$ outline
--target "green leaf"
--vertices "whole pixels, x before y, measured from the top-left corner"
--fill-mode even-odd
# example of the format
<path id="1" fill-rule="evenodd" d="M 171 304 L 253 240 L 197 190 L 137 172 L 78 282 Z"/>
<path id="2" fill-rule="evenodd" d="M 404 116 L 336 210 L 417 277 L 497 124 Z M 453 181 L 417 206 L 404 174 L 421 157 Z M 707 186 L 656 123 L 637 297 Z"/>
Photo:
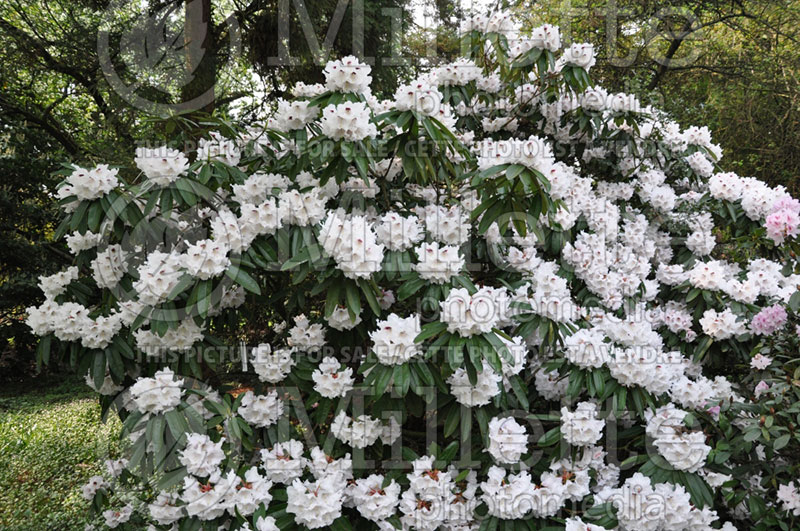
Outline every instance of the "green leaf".
<path id="1" fill-rule="evenodd" d="M 538 444 L 540 447 L 544 447 L 551 446 L 556 444 L 560 441 L 561 437 L 560 427 L 556 427 L 551 429 L 547 432 L 539 439 Z"/>
<path id="2" fill-rule="evenodd" d="M 763 498 L 752 493 L 748 500 L 748 507 L 750 511 L 752 519 L 756 522 L 761 519 L 766 511 L 766 504 Z"/>
<path id="3" fill-rule="evenodd" d="M 179 280 L 170 292 L 167 297 L 167 301 L 172 301 L 185 291 L 189 286 L 193 285 L 196 280 L 192 275 L 184 274 Z"/>
<path id="4" fill-rule="evenodd" d="M 176 186 L 181 197 L 186 204 L 190 206 L 194 206 L 198 201 L 197 196 L 193 188 L 190 180 L 186 178 L 179 178 L 175 183 Z"/>
<path id="5" fill-rule="evenodd" d="M 773 445 L 773 449 L 777 451 L 785 447 L 789 442 L 790 438 L 790 434 L 785 434 L 775 439 Z"/>
<path id="6" fill-rule="evenodd" d="M 41 364 L 48 365 L 50 357 L 50 352 L 52 336 L 47 334 L 46 336 L 42 337 L 37 347 L 37 351 L 36 355 L 37 363 Z"/>
<path id="7" fill-rule="evenodd" d="M 181 467 L 171 471 L 164 474 L 160 479 L 157 484 L 157 488 L 160 490 L 166 490 L 174 486 L 179 484 L 187 474 L 187 470 L 186 467 Z"/>
<path id="8" fill-rule="evenodd" d="M 211 299 L 212 285 L 210 280 L 205 280 L 197 283 L 190 297 L 190 302 L 193 298 L 196 303 L 198 312 L 201 317 L 205 317 L 210 309 L 211 303 Z"/>
<path id="9" fill-rule="evenodd" d="M 327 319 L 333 312 L 339 304 L 341 287 L 341 282 L 337 281 L 334 281 L 327 292 L 324 315 Z"/>
<path id="10" fill-rule="evenodd" d="M 405 282 L 397 291 L 397 297 L 400 302 L 410 297 L 425 285 L 426 285 L 426 281 L 417 277 L 416 279 Z"/>
<path id="11" fill-rule="evenodd" d="M 439 454 L 438 459 L 439 459 L 448 463 L 454 458 L 459 448 L 459 441 L 453 441 Z"/>
<path id="12" fill-rule="evenodd" d="M 104 351 L 97 350 L 95 354 L 92 367 L 92 375 L 96 390 L 100 390 L 104 382 L 106 374 L 106 359 Z"/>
<path id="13" fill-rule="evenodd" d="M 693 473 L 683 473 L 684 482 L 683 482 L 691 496 L 693 502 L 697 507 L 701 509 L 705 506 L 713 506 L 713 494 L 707 484 L 700 477 Z"/>
<path id="14" fill-rule="evenodd" d="M 752 442 L 756 440 L 760 437 L 761 433 L 759 429 L 755 428 L 745 433 L 743 439 L 747 442 Z"/>
<path id="15" fill-rule="evenodd" d="M 459 404 L 453 404 L 450 409 L 444 423 L 444 430 L 443 432 L 445 437 L 449 437 L 458 428 L 460 420 L 461 414 L 461 409 Z"/>
<path id="16" fill-rule="evenodd" d="M 525 409 L 529 409 L 529 403 L 526 392 L 523 386 L 521 379 L 516 374 L 509 379 L 512 385 L 513 392 L 519 401 L 521 406 Z"/>
<path id="17" fill-rule="evenodd" d="M 186 433 L 190 431 L 188 424 L 183 414 L 175 408 L 165 413 L 165 418 L 171 434 L 176 441 L 179 441 Z"/>
<path id="18" fill-rule="evenodd" d="M 89 209 L 88 214 L 88 228 L 93 232 L 99 232 L 100 225 L 104 212 L 100 201 L 95 201 Z"/>
<path id="19" fill-rule="evenodd" d="M 346 287 L 346 299 L 347 307 L 351 320 L 355 321 L 356 317 L 361 314 L 361 304 L 359 291 L 355 283 L 351 282 L 347 282 Z"/>
<path id="20" fill-rule="evenodd" d="M 512 180 L 526 170 L 526 167 L 518 164 L 510 164 L 506 169 L 505 174 L 507 179 Z"/>
<path id="21" fill-rule="evenodd" d="M 704 336 L 702 340 L 699 343 L 694 353 L 694 359 L 697 361 L 702 359 L 710 347 L 713 342 L 713 338 L 709 336 Z"/>
<path id="22" fill-rule="evenodd" d="M 372 370 L 378 373 L 375 385 L 376 396 L 380 396 L 384 394 L 389 383 L 392 379 L 393 373 L 393 369 L 390 367 L 378 364 Z"/>
<path id="23" fill-rule="evenodd" d="M 800 308 L 800 291 L 795 291 L 791 296 L 788 304 L 793 312 L 797 313 Z"/>
<path id="24" fill-rule="evenodd" d="M 232 265 L 226 270 L 225 274 L 235 282 L 248 291 L 260 295 L 261 293 L 258 283 L 245 271 L 236 265 Z"/>
<path id="25" fill-rule="evenodd" d="M 410 371 L 407 364 L 400 365 L 395 365 L 393 369 L 393 380 L 396 387 L 400 389 L 401 396 L 405 396 L 407 393 L 410 381 Z"/>
<path id="26" fill-rule="evenodd" d="M 112 348 L 106 348 L 106 356 L 108 361 L 110 372 L 117 382 L 124 380 L 125 374 L 125 369 L 120 352 Z"/>
<path id="27" fill-rule="evenodd" d="M 447 329 L 447 324 L 439 321 L 428 323 L 423 326 L 421 331 L 415 339 L 415 343 L 420 343 L 429 338 L 434 337 L 438 335 L 442 332 Z"/>
<path id="28" fill-rule="evenodd" d="M 361 289 L 369 306 L 375 316 L 380 315 L 381 311 L 380 305 L 376 297 L 375 292 L 369 282 L 363 279 L 359 279 L 357 283 Z"/>
<path id="29" fill-rule="evenodd" d="M 334 531 L 352 531 L 352 527 L 349 520 L 347 516 L 342 516 L 332 522 L 330 528 Z"/>
<path id="30" fill-rule="evenodd" d="M 149 419 L 146 430 L 146 436 L 154 454 L 160 454 L 164 446 L 165 420 L 162 415 L 154 415 Z M 163 461 L 154 463 L 156 467 L 163 467 Z"/>

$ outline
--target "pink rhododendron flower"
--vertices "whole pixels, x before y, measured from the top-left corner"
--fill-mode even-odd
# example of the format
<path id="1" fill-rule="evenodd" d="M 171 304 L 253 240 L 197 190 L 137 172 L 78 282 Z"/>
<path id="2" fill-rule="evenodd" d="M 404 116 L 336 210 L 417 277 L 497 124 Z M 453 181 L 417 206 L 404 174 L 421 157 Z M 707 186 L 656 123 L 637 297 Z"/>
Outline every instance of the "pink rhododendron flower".
<path id="1" fill-rule="evenodd" d="M 765 356 L 761 354 L 756 354 L 751 360 L 750 364 L 751 368 L 762 370 L 766 369 L 772 362 L 772 358 Z"/>
<path id="2" fill-rule="evenodd" d="M 766 219 L 766 223 L 767 235 L 777 244 L 781 244 L 786 237 L 792 237 L 797 236 L 800 225 L 800 202 L 788 196 L 786 196 L 776 201 L 773 205 L 770 213 Z"/>
<path id="3" fill-rule="evenodd" d="M 769 390 L 770 386 L 769 384 L 762 380 L 756 386 L 754 390 L 755 396 L 757 398 L 758 398 Z"/>
<path id="4" fill-rule="evenodd" d="M 750 328 L 753 333 L 759 335 L 770 335 L 783 327 L 787 320 L 787 314 L 784 308 L 779 305 L 774 305 L 763 309 L 754 317 L 751 323 Z"/>

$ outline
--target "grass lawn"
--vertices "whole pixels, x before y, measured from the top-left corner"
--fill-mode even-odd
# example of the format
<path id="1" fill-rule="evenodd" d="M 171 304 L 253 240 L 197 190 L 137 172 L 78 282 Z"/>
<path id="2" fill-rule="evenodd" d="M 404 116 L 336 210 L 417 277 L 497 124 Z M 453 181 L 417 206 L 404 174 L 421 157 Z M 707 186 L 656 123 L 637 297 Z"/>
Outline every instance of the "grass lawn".
<path id="1" fill-rule="evenodd" d="M 101 460 L 115 447 L 115 441 L 120 425 L 113 413 L 105 425 L 100 418 L 100 407 L 89 388 L 75 377 L 50 377 L 0 388 L 0 530 L 84 530 L 89 503 L 81 497 L 80 487 L 91 476 L 99 473 L 102 466 Z"/>

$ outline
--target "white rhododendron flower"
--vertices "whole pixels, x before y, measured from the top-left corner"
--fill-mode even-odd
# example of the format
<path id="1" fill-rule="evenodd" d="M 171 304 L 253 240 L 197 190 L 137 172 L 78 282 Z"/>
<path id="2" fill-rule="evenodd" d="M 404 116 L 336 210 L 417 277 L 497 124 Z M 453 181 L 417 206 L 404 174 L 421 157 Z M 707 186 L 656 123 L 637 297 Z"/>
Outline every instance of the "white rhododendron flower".
<path id="1" fill-rule="evenodd" d="M 530 504 L 520 502 L 529 493 L 533 491 L 534 487 L 529 473 L 524 471 L 517 474 L 506 475 L 506 470 L 493 465 L 488 471 L 486 481 L 480 484 L 483 500 L 486 504 L 491 515 L 506 520 L 523 519 L 530 509 Z"/>
<path id="2" fill-rule="evenodd" d="M 441 318 L 448 326 L 448 331 L 467 337 L 491 331 L 501 318 L 501 308 L 496 300 L 494 292 L 482 286 L 473 296 L 464 288 L 452 289 L 447 299 L 441 302 Z"/>
<path id="3" fill-rule="evenodd" d="M 415 249 L 419 262 L 413 267 L 419 274 L 421 278 L 440 284 L 447 282 L 454 276 L 460 273 L 465 264 L 465 259 L 460 253 L 458 247 L 453 245 L 447 246 L 440 246 L 438 242 L 433 242 L 429 243 L 423 243 Z"/>
<path id="4" fill-rule="evenodd" d="M 149 516 L 160 525 L 170 525 L 179 520 L 184 516 L 183 508 L 177 505 L 178 498 L 178 494 L 160 491 L 154 502 L 148 505 Z"/>
<path id="5" fill-rule="evenodd" d="M 219 470 L 219 466 L 225 458 L 225 454 L 221 448 L 225 441 L 224 437 L 215 443 L 207 435 L 196 433 L 192 433 L 187 436 L 187 440 L 185 448 L 180 453 L 180 462 L 185 466 L 190 474 L 203 477 L 211 476 Z"/>
<path id="6" fill-rule="evenodd" d="M 229 251 L 225 245 L 216 242 L 212 240 L 202 240 L 192 244 L 188 244 L 186 252 L 183 258 L 183 266 L 189 274 L 204 280 L 223 274 L 230 264 L 230 260 L 227 255 Z"/>
<path id="7" fill-rule="evenodd" d="M 176 379 L 174 373 L 168 368 L 157 371 L 153 378 L 139 378 L 130 389 L 131 395 L 138 410 L 143 413 L 163 413 L 178 406 L 183 395 L 183 379 Z"/>
<path id="8" fill-rule="evenodd" d="M 301 442 L 296 440 L 291 440 L 283 443 L 277 443 L 271 448 L 261 450 L 261 458 L 267 478 L 274 482 L 286 484 L 290 483 L 296 478 L 301 476 L 306 465 L 307 460 L 303 455 L 304 448 Z"/>
<path id="9" fill-rule="evenodd" d="M 287 340 L 288 345 L 304 351 L 313 352 L 319 350 L 325 343 L 325 331 L 323 325 L 316 323 L 311 324 L 305 315 L 302 314 L 294 317 L 295 326 L 289 330 L 289 337 Z"/>
<path id="10" fill-rule="evenodd" d="M 351 318 L 350 314 L 348 309 L 338 305 L 326 319 L 330 327 L 340 331 L 352 329 L 362 322 L 360 314 L 355 316 L 355 318 Z"/>
<path id="11" fill-rule="evenodd" d="M 389 250 L 394 251 L 402 251 L 408 249 L 423 238 L 423 230 L 416 216 L 412 216 L 404 217 L 394 212 L 389 212 L 382 217 L 380 223 L 375 226 L 375 231 L 379 241 L 382 244 Z"/>
<path id="12" fill-rule="evenodd" d="M 74 196 L 79 200 L 93 200 L 102 197 L 118 186 L 120 182 L 117 176 L 119 169 L 111 169 L 108 165 L 102 164 L 90 170 L 78 167 L 66 178 L 65 184 L 58 189 L 57 194 L 58 199 L 62 199 Z"/>
<path id="13" fill-rule="evenodd" d="M 241 158 L 241 150 L 233 140 L 226 138 L 219 133 L 213 131 L 209 133 L 210 138 L 202 138 L 198 141 L 197 154 L 197 160 L 210 161 L 208 162 L 219 161 L 231 166 L 236 166 L 239 162 Z"/>
<path id="14" fill-rule="evenodd" d="M 519 462 L 522 455 L 527 452 L 527 434 L 525 428 L 517 423 L 512 417 L 504 417 L 506 418 L 494 417 L 489 423 L 489 444 L 488 451 L 495 461 L 500 463 L 513 464 Z"/>
<path id="15" fill-rule="evenodd" d="M 576 43 L 565 49 L 561 58 L 560 61 L 565 64 L 577 66 L 583 68 L 588 71 L 595 63 L 594 48 L 592 44 L 588 43 Z"/>
<path id="16" fill-rule="evenodd" d="M 361 62 L 356 57 L 348 56 L 339 60 L 329 61 L 326 65 L 323 73 L 325 77 L 327 89 L 332 91 L 351 92 L 361 93 L 367 90 L 372 80 L 370 75 L 371 67 Z"/>
<path id="17" fill-rule="evenodd" d="M 81 487 L 82 495 L 84 499 L 89 500 L 93 499 L 96 493 L 101 489 L 107 486 L 107 482 L 105 480 L 102 476 L 93 476 L 89 478 L 88 482 Z"/>
<path id="18" fill-rule="evenodd" d="M 251 391 L 247 391 L 242 399 L 237 413 L 250 424 L 259 427 L 266 427 L 276 423 L 284 411 L 284 406 L 283 402 L 277 398 L 277 392 L 274 390 L 265 395 L 256 395 Z"/>
<path id="19" fill-rule="evenodd" d="M 324 135 L 333 140 L 361 141 L 377 135 L 377 130 L 375 124 L 371 122 L 371 112 L 364 102 L 349 102 L 333 106 L 329 106 L 324 109 L 320 123 L 321 130 Z"/>
<path id="20" fill-rule="evenodd" d="M 288 500 L 286 511 L 294 515 L 296 522 L 311 529 L 315 529 L 329 526 L 342 514 L 343 490 L 343 482 L 338 474 L 332 474 L 313 481 L 304 481 L 297 479 L 286 489 Z"/>
<path id="21" fill-rule="evenodd" d="M 293 101 L 279 100 L 276 112 L 271 118 L 269 124 L 273 128 L 282 132 L 287 132 L 304 128 L 309 123 L 313 121 L 319 114 L 319 108 L 316 106 L 311 106 L 308 101 Z"/>
<path id="22" fill-rule="evenodd" d="M 705 333 L 716 339 L 725 339 L 742 334 L 747 332 L 747 324 L 738 320 L 737 316 L 728 309 L 718 312 L 714 309 L 710 309 L 705 312 L 700 320 L 700 325 Z"/>
<path id="23" fill-rule="evenodd" d="M 385 320 L 377 322 L 377 329 L 369 333 L 372 344 L 372 350 L 383 365 L 398 365 L 407 362 L 422 352 L 415 340 L 421 330 L 418 314 L 403 318 L 392 312 Z"/>
<path id="24" fill-rule="evenodd" d="M 372 522 L 380 522 L 393 515 L 398 504 L 401 488 L 393 479 L 385 486 L 384 476 L 374 474 L 365 478 L 356 480 L 353 486 L 349 489 L 348 493 L 353 499 L 360 514 Z"/>
<path id="25" fill-rule="evenodd" d="M 589 402 L 580 402 L 573 412 L 564 406 L 561 410 L 562 421 L 561 430 L 562 435 L 569 444 L 577 446 L 585 446 L 595 444 L 602 436 L 602 431 L 605 426 L 605 421 L 597 419 L 597 408 L 596 404 Z"/>
<path id="26" fill-rule="evenodd" d="M 340 411 L 331 424 L 331 433 L 338 439 L 355 448 L 364 448 L 373 444 L 382 436 L 382 427 L 379 419 L 373 418 L 367 415 L 361 415 L 354 418 L 348 417 L 344 411 Z"/>
<path id="27" fill-rule="evenodd" d="M 189 169 L 189 161 L 185 154 L 175 149 L 162 146 L 162 147 L 151 149 L 143 147 L 137 148 L 135 161 L 136 165 L 145 175 L 150 180 L 155 184 L 159 186 L 166 186 L 180 178 Z"/>
<path id="28" fill-rule="evenodd" d="M 124 507 L 117 509 L 111 509 L 103 511 L 102 515 L 105 520 L 105 524 L 110 528 L 113 529 L 127 522 L 130 518 L 134 508 L 130 505 L 125 505 Z"/>
<path id="29" fill-rule="evenodd" d="M 352 368 L 341 368 L 341 364 L 334 357 L 325 357 L 317 368 L 312 374 L 312 378 L 314 382 L 314 389 L 322 396 L 326 398 L 335 398 L 345 396 L 349 391 L 353 389 L 354 381 Z"/>
<path id="30" fill-rule="evenodd" d="M 333 257 L 338 267 L 346 277 L 354 279 L 361 278 L 366 278 L 380 269 L 384 254 L 384 245 L 377 243 L 377 238 L 370 223 L 362 216 L 356 216 L 342 219 L 337 213 L 328 217 L 321 228 L 322 240 L 322 246 L 327 254 Z"/>
<path id="31" fill-rule="evenodd" d="M 443 95 L 437 88 L 422 80 L 418 80 L 409 84 L 401 85 L 395 93 L 395 108 L 401 111 L 413 110 L 425 115 L 434 115 L 440 108 Z"/>
<path id="32" fill-rule="evenodd" d="M 313 190 L 306 192 L 300 192 L 296 190 L 290 190 L 281 193 L 279 197 L 280 213 L 283 223 L 289 225 L 307 226 L 315 224 L 324 218 L 326 213 L 325 206 L 326 199 L 321 194 L 319 190 Z"/>
<path id="33" fill-rule="evenodd" d="M 113 244 L 108 246 L 97 254 L 91 265 L 93 273 L 93 277 L 98 286 L 108 288 L 115 288 L 126 272 L 126 253 L 119 244 Z"/>
<path id="34" fill-rule="evenodd" d="M 253 349 L 251 365 L 261 381 L 271 383 L 278 383 L 284 380 L 289 374 L 295 363 L 293 355 L 294 350 L 290 348 L 277 349 L 273 351 L 271 345 L 267 344 L 262 344 Z"/>
<path id="35" fill-rule="evenodd" d="M 81 252 L 95 247 L 99 245 L 103 239 L 103 235 L 99 233 L 95 233 L 88 231 L 81 233 L 76 231 L 71 234 L 66 236 L 66 241 L 71 253 L 76 255 Z"/>
<path id="36" fill-rule="evenodd" d="M 695 472 L 704 466 L 706 458 L 712 448 L 705 444 L 705 434 L 701 431 L 692 431 L 684 424 L 684 420 L 688 413 L 675 407 L 670 403 L 652 413 L 646 427 L 646 433 L 654 439 L 654 445 L 658 451 L 674 469 Z"/>
<path id="37" fill-rule="evenodd" d="M 187 351 L 197 342 L 202 340 L 204 336 L 203 331 L 192 319 L 182 321 L 176 328 L 171 328 L 166 331 L 163 336 L 154 331 L 141 328 L 134 333 L 137 348 L 150 357 L 156 358 L 160 357 L 170 351 Z"/>
<path id="38" fill-rule="evenodd" d="M 449 383 L 451 392 L 457 401 L 462 404 L 469 407 L 486 405 L 490 403 L 493 398 L 501 393 L 500 383 L 503 377 L 492 370 L 488 363 L 483 362 L 481 371 L 477 373 L 476 381 L 474 385 L 470 381 L 469 376 L 466 369 L 460 367 L 448 378 L 447 382 Z"/>

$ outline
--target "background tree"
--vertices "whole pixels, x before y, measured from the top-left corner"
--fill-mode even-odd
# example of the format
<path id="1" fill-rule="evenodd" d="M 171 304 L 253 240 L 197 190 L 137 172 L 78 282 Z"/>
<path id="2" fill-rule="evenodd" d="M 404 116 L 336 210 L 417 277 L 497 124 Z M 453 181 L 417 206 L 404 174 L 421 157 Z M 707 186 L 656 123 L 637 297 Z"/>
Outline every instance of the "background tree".
<path id="1" fill-rule="evenodd" d="M 616 0 L 612 2 L 593 0 L 542 0 L 540 11 L 524 10 L 531 18 L 559 24 L 573 42 L 592 41 L 598 49 L 594 78 L 609 89 L 636 93 L 669 113 L 682 124 L 706 123 L 726 152 L 726 167 L 743 175 L 754 175 L 773 184 L 782 184 L 795 191 L 800 158 L 800 65 L 797 59 L 800 40 L 800 6 L 797 2 L 756 0 Z"/>

